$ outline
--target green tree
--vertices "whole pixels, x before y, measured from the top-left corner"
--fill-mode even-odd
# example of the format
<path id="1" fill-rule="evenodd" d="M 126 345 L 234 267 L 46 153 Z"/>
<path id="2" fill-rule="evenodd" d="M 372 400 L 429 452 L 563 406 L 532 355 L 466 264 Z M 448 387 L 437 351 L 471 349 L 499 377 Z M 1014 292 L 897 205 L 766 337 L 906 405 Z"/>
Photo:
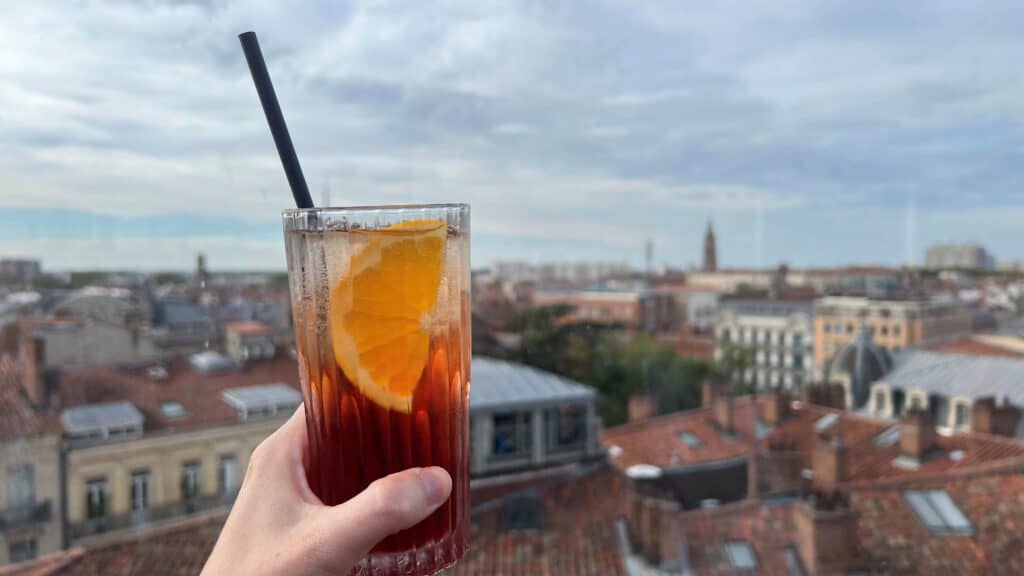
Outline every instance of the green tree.
<path id="1" fill-rule="evenodd" d="M 756 352 L 755 348 L 736 345 L 722 339 L 719 343 L 721 355 L 714 368 L 714 372 L 718 375 L 728 379 L 732 387 L 734 394 L 743 394 L 755 392 L 754 386 L 745 380 L 744 375 L 755 363 Z"/>

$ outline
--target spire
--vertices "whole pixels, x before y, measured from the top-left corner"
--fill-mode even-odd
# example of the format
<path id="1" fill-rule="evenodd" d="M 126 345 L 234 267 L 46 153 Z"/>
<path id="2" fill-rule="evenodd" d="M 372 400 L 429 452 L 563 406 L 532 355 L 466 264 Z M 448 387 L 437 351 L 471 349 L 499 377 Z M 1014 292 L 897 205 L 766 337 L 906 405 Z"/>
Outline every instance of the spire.
<path id="1" fill-rule="evenodd" d="M 717 271 L 717 258 L 716 241 L 712 221 L 709 217 L 704 241 L 703 252 L 703 261 L 702 270 L 706 272 L 713 272 Z"/>

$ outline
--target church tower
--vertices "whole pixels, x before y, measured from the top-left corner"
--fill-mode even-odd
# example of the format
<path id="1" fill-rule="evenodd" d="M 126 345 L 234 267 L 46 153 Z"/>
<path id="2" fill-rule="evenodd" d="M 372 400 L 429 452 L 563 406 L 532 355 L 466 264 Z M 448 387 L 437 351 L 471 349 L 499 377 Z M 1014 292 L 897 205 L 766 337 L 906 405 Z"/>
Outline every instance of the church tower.
<path id="1" fill-rule="evenodd" d="M 703 261 L 702 270 L 706 272 L 713 272 L 717 271 L 717 261 L 716 240 L 711 220 L 709 219 L 704 241 L 703 254 Z"/>

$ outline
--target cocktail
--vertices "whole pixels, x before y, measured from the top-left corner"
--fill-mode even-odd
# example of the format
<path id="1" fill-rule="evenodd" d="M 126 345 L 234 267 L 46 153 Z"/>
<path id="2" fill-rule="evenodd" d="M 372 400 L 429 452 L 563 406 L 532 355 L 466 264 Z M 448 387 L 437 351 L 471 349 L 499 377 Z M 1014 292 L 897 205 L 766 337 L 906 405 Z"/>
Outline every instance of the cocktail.
<path id="1" fill-rule="evenodd" d="M 384 539 L 353 573 L 428 575 L 457 561 L 467 549 L 469 537 L 468 504 L 470 324 L 469 206 L 463 205 L 429 205 L 421 206 L 299 209 L 286 211 L 283 216 L 298 361 L 305 403 L 309 446 L 308 478 L 313 491 L 328 506 L 344 502 L 381 477 L 413 466 L 441 466 L 451 474 L 453 485 L 450 500 L 420 524 Z"/>

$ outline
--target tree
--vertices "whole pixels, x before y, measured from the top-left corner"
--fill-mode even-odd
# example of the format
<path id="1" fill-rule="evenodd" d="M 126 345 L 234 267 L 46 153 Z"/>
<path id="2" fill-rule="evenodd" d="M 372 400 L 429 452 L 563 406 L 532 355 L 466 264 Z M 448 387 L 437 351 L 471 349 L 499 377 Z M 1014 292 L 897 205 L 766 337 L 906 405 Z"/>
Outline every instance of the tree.
<path id="1" fill-rule="evenodd" d="M 721 339 L 718 347 L 721 352 L 721 356 L 715 365 L 714 371 L 717 375 L 727 378 L 731 385 L 734 394 L 753 393 L 755 386 L 747 382 L 745 376 L 747 372 L 755 363 L 756 353 L 755 348 L 735 345 L 726 340 Z"/>

